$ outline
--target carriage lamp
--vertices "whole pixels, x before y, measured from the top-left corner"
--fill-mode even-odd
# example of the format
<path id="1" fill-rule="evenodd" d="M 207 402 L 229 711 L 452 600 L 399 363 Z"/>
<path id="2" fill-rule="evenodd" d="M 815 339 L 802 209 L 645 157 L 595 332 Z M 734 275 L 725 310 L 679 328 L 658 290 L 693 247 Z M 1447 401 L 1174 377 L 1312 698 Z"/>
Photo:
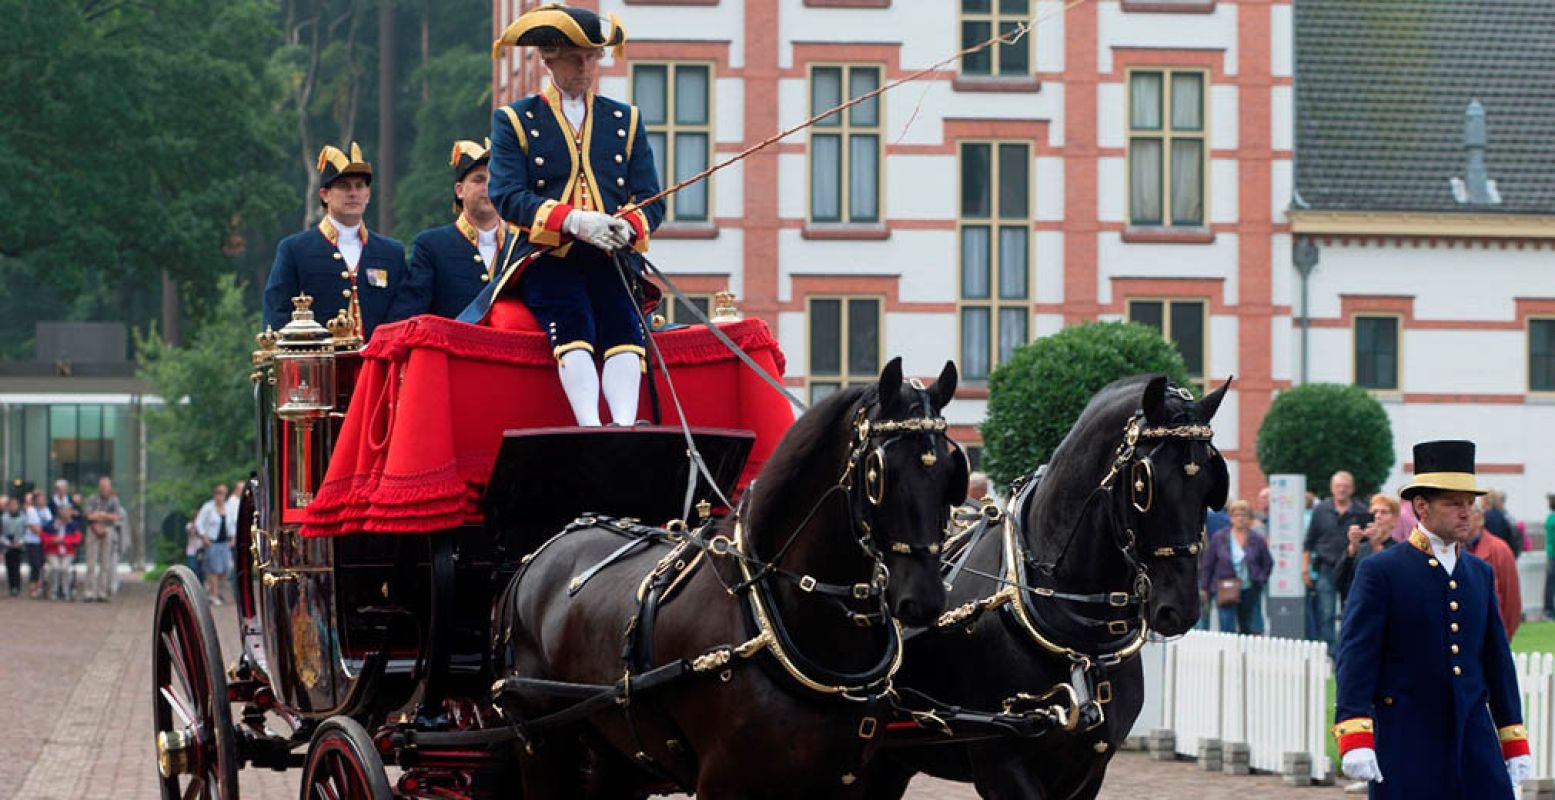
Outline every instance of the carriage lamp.
<path id="1" fill-rule="evenodd" d="M 334 349 L 332 333 L 315 320 L 311 309 L 312 297 L 301 295 L 293 299 L 294 309 L 291 320 L 279 333 L 275 356 L 277 416 L 310 428 L 313 420 L 325 416 L 333 408 L 335 393 Z"/>

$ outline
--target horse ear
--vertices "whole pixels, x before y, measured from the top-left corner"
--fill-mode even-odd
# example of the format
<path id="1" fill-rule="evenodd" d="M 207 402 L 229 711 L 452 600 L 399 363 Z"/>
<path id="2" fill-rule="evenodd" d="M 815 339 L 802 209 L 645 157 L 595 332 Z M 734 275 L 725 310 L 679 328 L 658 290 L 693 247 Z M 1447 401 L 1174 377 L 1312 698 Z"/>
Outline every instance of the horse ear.
<path id="1" fill-rule="evenodd" d="M 1151 378 L 1144 391 L 1142 406 L 1147 422 L 1154 424 L 1162 424 L 1167 418 L 1165 406 L 1165 393 L 1169 382 L 1164 375 L 1158 375 Z"/>
<path id="2" fill-rule="evenodd" d="M 954 362 L 948 360 L 938 378 L 929 389 L 931 402 L 936 411 L 944 408 L 953 399 L 958 380 L 958 373 Z"/>
<path id="3" fill-rule="evenodd" d="M 1208 422 L 1213 418 L 1225 396 L 1235 376 L 1228 376 L 1225 382 L 1219 387 L 1207 395 L 1200 403 L 1200 414 L 1202 422 Z"/>
<path id="4" fill-rule="evenodd" d="M 881 373 L 878 385 L 878 394 L 879 402 L 882 408 L 892 405 L 898 401 L 903 380 L 901 357 L 897 356 L 890 361 Z"/>

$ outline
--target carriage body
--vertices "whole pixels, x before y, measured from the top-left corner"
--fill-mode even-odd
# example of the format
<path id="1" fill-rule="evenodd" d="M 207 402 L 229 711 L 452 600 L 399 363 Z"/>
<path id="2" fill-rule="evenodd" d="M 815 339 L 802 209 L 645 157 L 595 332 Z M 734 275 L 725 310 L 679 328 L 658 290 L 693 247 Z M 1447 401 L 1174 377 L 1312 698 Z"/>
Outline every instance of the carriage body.
<path id="1" fill-rule="evenodd" d="M 526 553 L 584 511 L 636 517 L 658 525 L 678 515 L 690 471 L 680 425 L 584 430 L 573 427 L 540 331 L 494 331 L 440 319 L 421 318 L 382 327 L 364 352 L 349 335 L 314 339 L 312 354 L 328 360 L 334 385 L 307 417 L 294 412 L 296 366 L 287 362 L 286 336 L 263 338 L 253 360 L 257 468 L 242 488 L 235 551 L 240 650 L 223 664 L 202 589 L 174 568 L 158 604 L 157 739 L 165 796 L 204 796 L 235 797 L 239 767 L 305 768 L 305 783 L 319 771 L 314 752 L 355 765 L 346 773 L 372 774 L 374 757 L 405 768 L 395 793 L 405 797 L 436 788 L 479 798 L 506 769 L 501 749 L 440 754 L 436 747 L 399 747 L 406 732 L 478 729 L 492 718 L 488 658 L 492 604 Z M 705 330 L 683 329 L 654 335 L 679 384 L 706 395 L 686 400 L 686 420 L 724 495 L 734 495 L 747 479 L 747 455 L 769 451 L 793 418 L 785 403 L 749 402 L 757 388 Z M 783 358 L 761 322 L 727 321 L 722 327 L 779 377 Z M 414 481 L 430 438 L 449 446 L 457 472 L 445 481 Z M 462 429 L 472 413 L 459 405 L 472 397 L 495 397 L 496 418 Z M 430 435 L 418 412 L 441 416 L 452 429 Z M 370 478 L 391 484 L 389 505 L 362 483 Z M 416 411 L 416 397 L 449 397 L 449 403 Z M 696 480 L 696 500 L 716 497 L 705 479 Z M 387 410 L 401 415 L 393 424 L 369 430 Z M 474 458 L 464 440 L 489 442 Z M 707 398 L 721 395 L 722 413 Z"/>

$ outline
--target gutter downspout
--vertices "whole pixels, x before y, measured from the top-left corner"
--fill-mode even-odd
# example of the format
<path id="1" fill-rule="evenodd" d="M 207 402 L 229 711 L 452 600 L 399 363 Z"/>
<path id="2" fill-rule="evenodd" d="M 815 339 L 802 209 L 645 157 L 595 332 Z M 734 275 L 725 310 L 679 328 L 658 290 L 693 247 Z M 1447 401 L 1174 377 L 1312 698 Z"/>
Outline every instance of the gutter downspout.
<path id="1" fill-rule="evenodd" d="M 1301 334 L 1300 384 L 1306 384 L 1309 379 L 1310 289 L 1310 276 L 1319 260 L 1319 250 L 1311 235 L 1297 234 L 1293 250 L 1293 262 L 1301 279 L 1301 314 L 1299 319 Z"/>

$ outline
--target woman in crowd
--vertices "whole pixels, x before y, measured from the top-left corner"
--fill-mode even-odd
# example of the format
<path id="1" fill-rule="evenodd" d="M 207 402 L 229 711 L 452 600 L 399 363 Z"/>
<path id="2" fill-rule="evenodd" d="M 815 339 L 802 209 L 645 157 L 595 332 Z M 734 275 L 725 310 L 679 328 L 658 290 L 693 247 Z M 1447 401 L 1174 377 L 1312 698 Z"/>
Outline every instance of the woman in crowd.
<path id="1" fill-rule="evenodd" d="M 48 506 L 46 496 L 41 492 L 28 492 L 23 499 L 25 530 L 23 538 L 31 585 L 30 594 L 35 598 L 42 596 L 45 560 L 43 542 L 44 527 L 52 523 L 53 518 Z"/>
<path id="2" fill-rule="evenodd" d="M 20 504 L 16 498 L 12 497 L 3 501 L 4 510 L 0 512 L 0 549 L 4 549 L 4 556 L 9 596 L 15 597 L 20 593 L 22 584 L 21 569 L 26 550 L 24 540 L 27 531 L 24 516 L 21 511 Z"/>
<path id="3" fill-rule="evenodd" d="M 42 535 L 45 553 L 48 562 L 45 597 L 63 600 L 75 600 L 74 571 L 76 552 L 83 539 L 82 528 L 74 518 L 74 508 L 70 506 L 60 506 L 57 518 L 44 527 Z"/>
<path id="4" fill-rule="evenodd" d="M 1399 501 L 1393 496 L 1379 493 L 1371 498 L 1369 509 L 1373 519 L 1372 523 L 1364 528 L 1354 524 L 1349 528 L 1347 551 L 1335 569 L 1335 583 L 1342 603 L 1347 597 L 1359 561 L 1396 544 L 1393 534 L 1398 521 L 1401 507 Z"/>
<path id="5" fill-rule="evenodd" d="M 1235 500 L 1226 507 L 1232 525 L 1211 537 L 1201 573 L 1201 597 L 1207 602 L 1213 602 L 1219 608 L 1220 631 L 1259 635 L 1265 631 L 1262 609 L 1263 592 L 1273 566 L 1272 557 L 1265 538 L 1253 530 L 1254 517 L 1251 504 L 1244 500 Z"/>

